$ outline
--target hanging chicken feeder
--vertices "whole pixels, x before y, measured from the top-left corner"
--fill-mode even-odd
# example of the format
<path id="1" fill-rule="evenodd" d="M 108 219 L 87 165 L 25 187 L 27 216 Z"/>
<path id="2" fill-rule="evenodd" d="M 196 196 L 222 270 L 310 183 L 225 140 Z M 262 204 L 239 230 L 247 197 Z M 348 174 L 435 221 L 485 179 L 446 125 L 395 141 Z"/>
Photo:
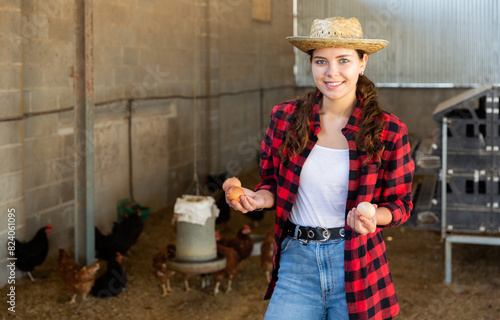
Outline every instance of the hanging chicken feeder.
<path id="1" fill-rule="evenodd" d="M 215 233 L 215 220 L 218 215 L 219 210 L 215 204 L 214 198 L 206 196 L 183 195 L 182 198 L 178 198 L 174 207 L 174 214 L 176 215 L 177 223 L 176 254 L 174 258 L 167 258 L 167 267 L 175 271 L 187 274 L 191 274 L 212 273 L 224 269 L 226 265 L 226 258 L 217 256 Z"/>
<path id="2" fill-rule="evenodd" d="M 226 258 L 217 254 L 215 234 L 215 220 L 219 212 L 213 197 L 199 195 L 199 191 L 202 190 L 199 183 L 197 166 L 198 162 L 198 149 L 199 145 L 197 141 L 198 117 L 195 116 L 193 128 L 193 181 L 190 187 L 194 185 L 196 191 L 196 195 L 192 195 L 186 194 L 176 200 L 174 210 L 177 220 L 176 254 L 174 258 L 167 258 L 167 267 L 173 270 L 186 274 L 194 274 L 211 273 L 222 270 L 226 267 Z M 197 95 L 198 97 L 196 80 L 193 87 L 193 114 L 197 115 Z M 194 78 L 198 80 L 198 55 L 194 54 L 193 70 L 195 71 Z M 193 52 L 197 52 L 198 38 L 194 37 Z"/>

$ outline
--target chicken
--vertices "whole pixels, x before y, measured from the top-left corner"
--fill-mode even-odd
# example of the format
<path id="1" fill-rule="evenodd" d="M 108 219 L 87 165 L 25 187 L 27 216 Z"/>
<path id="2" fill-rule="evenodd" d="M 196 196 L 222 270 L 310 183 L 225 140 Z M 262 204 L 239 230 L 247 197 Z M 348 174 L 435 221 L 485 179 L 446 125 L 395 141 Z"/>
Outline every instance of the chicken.
<path id="1" fill-rule="evenodd" d="M 226 239 L 222 239 L 217 242 L 223 246 L 233 248 L 237 252 L 239 256 L 239 262 L 249 257 L 253 250 L 254 241 L 250 236 L 251 229 L 248 225 L 244 225 L 237 233 L 236 238 Z"/>
<path id="2" fill-rule="evenodd" d="M 176 235 L 178 231 L 178 215 L 176 214 L 174 214 L 171 220 L 171 224 L 174 232 Z"/>
<path id="3" fill-rule="evenodd" d="M 185 289 L 186 292 L 191 291 L 191 289 L 189 285 L 189 279 L 191 276 L 191 274 L 184 273 L 183 276 L 184 281 Z M 178 215 L 175 215 L 175 213 L 171 221 L 172 227 L 174 231 L 174 233 L 177 233 L 178 219 Z M 202 274 L 202 288 L 203 286 L 204 277 Z"/>
<path id="4" fill-rule="evenodd" d="M 97 227 L 95 227 L 95 244 L 98 257 L 104 260 L 113 260 L 117 251 L 124 256 L 137 241 L 144 228 L 144 224 L 140 217 L 140 209 L 138 211 L 130 215 L 126 215 L 124 220 L 119 223 L 114 222 L 112 233 L 108 235 L 103 235 Z"/>
<path id="5" fill-rule="evenodd" d="M 232 279 L 237 275 L 238 271 L 238 266 L 240 259 L 239 255 L 236 250 L 230 247 L 227 247 L 218 242 L 217 245 L 217 252 L 219 256 L 226 256 L 226 267 L 222 270 L 214 273 L 214 277 L 216 281 L 216 284 L 214 290 L 214 295 L 217 295 L 219 292 L 220 282 L 225 275 L 228 279 L 228 283 L 226 293 L 231 291 Z M 216 237 L 218 241 L 218 233 Z"/>
<path id="6" fill-rule="evenodd" d="M 222 255 L 226 256 L 226 267 L 221 271 L 214 273 L 215 281 L 216 279 L 216 284 L 214 290 L 214 295 L 218 295 L 221 280 L 225 275 L 228 279 L 228 283 L 226 293 L 231 291 L 232 280 L 238 272 L 237 268 L 240 259 L 238 253 L 234 249 L 229 247 L 225 247 L 219 244 L 217 246 L 217 252 Z"/>
<path id="7" fill-rule="evenodd" d="M 191 276 L 190 274 L 185 273 L 184 275 L 183 273 L 183 278 L 185 287 L 185 291 L 187 292 L 191 291 L 191 289 L 189 285 L 188 280 Z"/>
<path id="8" fill-rule="evenodd" d="M 83 266 L 68 257 L 64 249 L 59 248 L 59 260 L 58 262 L 60 275 L 63 281 L 69 290 L 73 295 L 70 303 L 75 303 L 77 294 L 82 293 L 82 300 L 85 301 L 88 293 L 94 284 L 95 279 L 95 275 L 100 266 L 99 263 L 89 266 Z"/>
<path id="9" fill-rule="evenodd" d="M 230 208 L 225 199 L 225 194 L 222 190 L 222 186 L 228 173 L 224 172 L 216 175 L 208 175 L 204 178 L 205 186 L 205 191 L 208 191 L 207 194 L 213 196 L 216 201 L 216 205 L 220 211 L 218 216 L 215 222 L 217 226 L 222 226 L 222 228 L 225 228 L 230 218 Z"/>
<path id="10" fill-rule="evenodd" d="M 265 272 L 267 281 L 270 282 L 270 276 L 272 269 L 273 265 L 274 243 L 274 229 L 270 229 L 267 233 L 265 238 L 262 243 L 261 248 L 261 267 Z"/>
<path id="11" fill-rule="evenodd" d="M 155 276 L 160 280 L 162 288 L 162 297 L 166 297 L 169 293 L 173 291 L 170 285 L 170 279 L 176 272 L 168 269 L 166 263 L 168 258 L 175 258 L 176 249 L 175 245 L 168 244 L 166 248 L 156 253 L 153 257 L 153 267 L 155 270 Z"/>
<path id="12" fill-rule="evenodd" d="M 102 234 L 100 230 L 95 226 L 95 248 L 97 252 L 97 257 L 104 260 L 110 260 L 117 252 L 121 252 L 120 245 L 118 237 L 115 232 L 118 227 L 118 225 L 115 221 L 112 234 L 106 235 Z"/>
<path id="13" fill-rule="evenodd" d="M 16 265 L 21 271 L 27 272 L 28 275 L 31 281 L 35 280 L 31 273 L 35 267 L 40 265 L 44 262 L 49 250 L 49 244 L 48 237 L 54 228 L 49 224 L 39 229 L 35 235 L 30 241 L 25 243 L 15 240 L 15 257 L 17 258 Z"/>
<path id="14" fill-rule="evenodd" d="M 136 208 L 132 207 L 136 210 L 133 214 L 125 215 L 125 219 L 121 223 L 123 227 L 123 231 L 126 236 L 128 241 L 127 244 L 128 246 L 127 251 L 136 243 L 144 228 L 144 224 L 141 218 L 141 212 L 138 205 Z"/>
<path id="15" fill-rule="evenodd" d="M 122 292 L 125 288 L 127 284 L 127 279 L 125 271 L 122 267 L 121 264 L 123 256 L 119 253 L 116 253 L 116 257 L 114 259 L 107 262 L 107 270 L 105 273 L 95 280 L 95 282 L 90 292 L 94 296 L 100 298 L 104 298 L 116 296 Z"/>

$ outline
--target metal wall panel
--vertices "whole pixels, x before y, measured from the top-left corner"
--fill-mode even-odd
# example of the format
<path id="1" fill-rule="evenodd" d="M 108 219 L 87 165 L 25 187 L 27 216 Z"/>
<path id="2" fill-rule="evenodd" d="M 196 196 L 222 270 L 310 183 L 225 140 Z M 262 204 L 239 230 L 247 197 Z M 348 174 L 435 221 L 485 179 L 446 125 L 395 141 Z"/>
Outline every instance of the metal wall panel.
<path id="1" fill-rule="evenodd" d="M 369 57 L 369 61 L 366 73 L 378 86 L 384 87 L 473 87 L 479 84 L 500 85 L 500 1 L 496 0 L 319 0 L 297 0 L 297 35 L 308 35 L 314 19 L 334 16 L 355 17 L 359 19 L 363 27 L 364 37 L 389 40 L 389 45 L 383 50 Z M 296 72 L 297 86 L 313 86 L 309 62 L 305 54 L 296 49 Z"/>

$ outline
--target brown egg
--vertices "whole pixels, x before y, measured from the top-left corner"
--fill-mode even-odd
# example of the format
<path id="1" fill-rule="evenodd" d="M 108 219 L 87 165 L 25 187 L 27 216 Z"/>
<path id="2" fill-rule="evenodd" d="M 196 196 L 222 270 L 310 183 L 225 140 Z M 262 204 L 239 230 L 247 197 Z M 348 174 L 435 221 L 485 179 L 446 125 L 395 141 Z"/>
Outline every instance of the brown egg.
<path id="1" fill-rule="evenodd" d="M 370 218 L 374 216 L 376 211 L 375 207 L 370 203 L 368 202 L 362 202 L 358 204 L 357 209 L 361 215 L 365 216 L 366 218 Z"/>
<path id="2" fill-rule="evenodd" d="M 237 177 L 233 177 L 224 181 L 223 185 L 222 187 L 224 191 L 227 191 L 227 189 L 234 186 L 239 187 L 241 187 L 241 183 L 239 179 Z"/>
<path id="3" fill-rule="evenodd" d="M 245 194 L 242 188 L 237 186 L 233 186 L 235 187 L 230 187 L 227 191 L 227 195 L 228 199 L 233 200 L 240 202 L 240 196 Z"/>

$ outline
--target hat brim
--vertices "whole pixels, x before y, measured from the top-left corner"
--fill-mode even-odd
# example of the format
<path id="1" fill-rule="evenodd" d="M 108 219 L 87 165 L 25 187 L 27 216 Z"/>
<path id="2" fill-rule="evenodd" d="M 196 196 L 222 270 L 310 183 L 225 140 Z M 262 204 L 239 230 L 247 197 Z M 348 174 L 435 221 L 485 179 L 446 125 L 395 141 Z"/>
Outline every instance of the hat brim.
<path id="1" fill-rule="evenodd" d="M 326 48 L 345 48 L 358 50 L 362 50 L 368 55 L 372 54 L 384 48 L 388 44 L 388 40 L 376 39 L 354 39 L 356 38 L 349 39 L 317 38 L 301 36 L 296 36 L 294 37 L 288 37 L 286 38 L 289 42 L 300 50 L 306 53 L 310 51 L 315 49 Z"/>

